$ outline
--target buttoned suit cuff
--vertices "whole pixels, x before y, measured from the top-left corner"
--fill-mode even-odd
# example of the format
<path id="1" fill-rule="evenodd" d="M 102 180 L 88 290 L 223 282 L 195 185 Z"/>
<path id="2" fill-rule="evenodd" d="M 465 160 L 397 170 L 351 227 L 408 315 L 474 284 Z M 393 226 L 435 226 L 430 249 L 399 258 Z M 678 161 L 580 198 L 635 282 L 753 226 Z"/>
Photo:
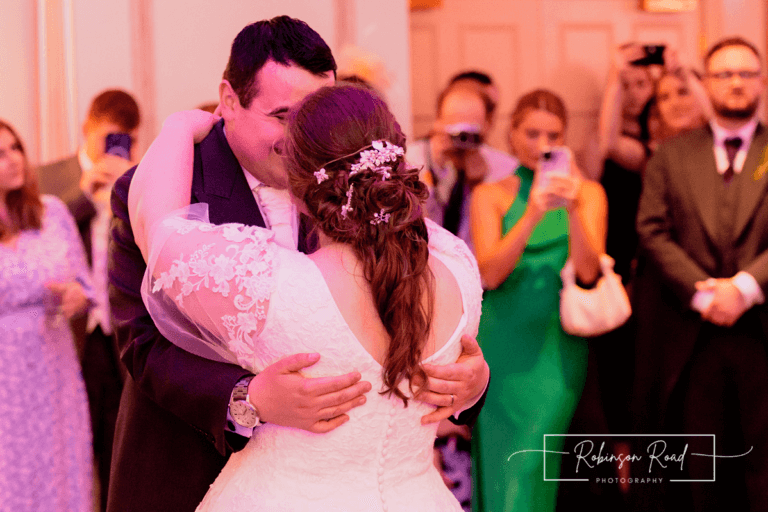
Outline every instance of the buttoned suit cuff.
<path id="1" fill-rule="evenodd" d="M 762 304 L 766 301 L 764 295 L 754 276 L 744 271 L 740 271 L 731 279 L 732 283 L 737 287 L 744 298 L 748 308 L 750 308 L 757 304 Z"/>
<path id="2" fill-rule="evenodd" d="M 486 392 L 488 388 L 490 380 L 490 372 L 489 374 L 489 378 L 482 392 L 477 395 L 473 400 L 469 402 L 460 410 L 455 412 L 453 416 L 454 420 L 458 420 L 461 413 L 471 408 L 477 404 Z"/>

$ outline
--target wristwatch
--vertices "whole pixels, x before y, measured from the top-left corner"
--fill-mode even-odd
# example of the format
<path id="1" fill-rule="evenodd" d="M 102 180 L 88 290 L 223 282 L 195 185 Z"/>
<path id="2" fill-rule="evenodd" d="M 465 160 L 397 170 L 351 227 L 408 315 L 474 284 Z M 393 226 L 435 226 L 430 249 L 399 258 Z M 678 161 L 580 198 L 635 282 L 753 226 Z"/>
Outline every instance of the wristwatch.
<path id="1" fill-rule="evenodd" d="M 250 383 L 254 376 L 250 376 L 240 380 L 236 384 L 232 392 L 229 407 L 230 414 L 233 420 L 243 427 L 248 428 L 253 428 L 262 424 L 259 418 L 259 414 L 257 410 L 251 403 L 249 399 L 248 388 Z"/>

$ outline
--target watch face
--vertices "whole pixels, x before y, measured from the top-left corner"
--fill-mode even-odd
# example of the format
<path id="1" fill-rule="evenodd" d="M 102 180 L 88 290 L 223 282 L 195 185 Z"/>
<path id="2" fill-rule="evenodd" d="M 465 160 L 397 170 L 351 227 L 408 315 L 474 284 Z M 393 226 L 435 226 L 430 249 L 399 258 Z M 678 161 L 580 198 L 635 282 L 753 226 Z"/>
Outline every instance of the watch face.
<path id="1" fill-rule="evenodd" d="M 254 427 L 258 420 L 256 412 L 253 408 L 248 406 L 244 401 L 235 401 L 230 404 L 230 412 L 234 420 L 243 427 L 250 428 Z"/>

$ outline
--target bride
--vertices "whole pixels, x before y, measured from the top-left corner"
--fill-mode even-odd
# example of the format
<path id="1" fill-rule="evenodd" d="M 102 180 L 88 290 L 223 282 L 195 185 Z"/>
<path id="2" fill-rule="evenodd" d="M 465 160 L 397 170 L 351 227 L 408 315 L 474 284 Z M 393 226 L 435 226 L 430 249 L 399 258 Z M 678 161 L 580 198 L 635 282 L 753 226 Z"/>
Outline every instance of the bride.
<path id="1" fill-rule="evenodd" d="M 349 85 L 323 88 L 305 98 L 289 115 L 283 149 L 292 197 L 300 210 L 314 220 L 321 248 L 309 256 L 278 246 L 270 230 L 237 224 L 209 225 L 206 204 L 188 206 L 192 174 L 192 142 L 212 125 L 201 111 L 171 115 L 137 170 L 130 189 L 130 213 L 136 241 L 149 265 L 143 295 L 154 320 L 168 338 L 183 348 L 205 356 L 234 362 L 255 373 L 286 355 L 301 352 L 318 352 L 321 360 L 303 373 L 313 377 L 357 371 L 374 385 L 364 404 L 351 410 L 346 423 L 325 435 L 264 423 L 245 448 L 232 456 L 197 510 L 203 511 L 262 510 L 461 511 L 433 465 L 433 447 L 437 424 L 422 425 L 421 418 L 434 407 L 412 399 L 425 375 L 421 363 L 448 364 L 459 358 L 462 334 L 477 335 L 482 290 L 475 260 L 463 242 L 423 217 L 422 206 L 428 191 L 404 160 L 405 137 L 383 100 L 367 89 Z"/>

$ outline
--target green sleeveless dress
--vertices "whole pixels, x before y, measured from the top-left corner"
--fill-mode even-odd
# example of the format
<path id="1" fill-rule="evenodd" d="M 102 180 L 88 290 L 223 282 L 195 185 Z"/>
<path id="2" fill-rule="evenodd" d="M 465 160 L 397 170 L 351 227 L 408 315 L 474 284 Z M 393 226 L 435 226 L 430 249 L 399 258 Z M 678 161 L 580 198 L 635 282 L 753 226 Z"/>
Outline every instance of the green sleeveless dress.
<path id="1" fill-rule="evenodd" d="M 583 339 L 565 334 L 561 327 L 559 313 L 559 294 L 562 284 L 559 274 L 568 256 L 568 217 L 565 208 L 548 211 L 535 228 L 515 269 L 500 287 L 485 292 L 478 340 L 491 371 L 492 379 L 485 404 L 473 433 L 473 474 L 475 481 L 473 503 L 475 511 L 491 512 L 554 511 L 558 486 L 557 482 L 544 481 L 544 460 L 546 456 L 546 479 L 555 479 L 559 477 L 560 455 L 544 453 L 544 434 L 566 434 L 583 387 L 587 365 L 587 344 Z M 506 234 L 521 218 L 526 208 L 533 180 L 533 171 L 521 166 L 515 171 L 521 182 L 518 195 L 503 219 L 502 233 Z M 560 451 L 565 437 L 547 437 L 547 451 Z M 540 450 L 514 454 L 522 450 Z"/>

